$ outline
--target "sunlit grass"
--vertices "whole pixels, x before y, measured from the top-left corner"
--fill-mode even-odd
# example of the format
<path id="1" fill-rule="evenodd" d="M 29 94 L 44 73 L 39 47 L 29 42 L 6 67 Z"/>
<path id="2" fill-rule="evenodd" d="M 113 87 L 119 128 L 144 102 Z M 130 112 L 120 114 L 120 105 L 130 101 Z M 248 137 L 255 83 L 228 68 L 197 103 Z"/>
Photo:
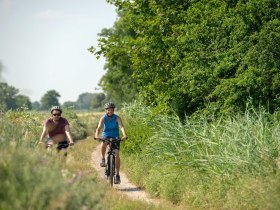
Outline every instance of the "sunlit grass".
<path id="1" fill-rule="evenodd" d="M 27 112 L 8 112 L 1 116 L 0 121 L 0 138 L 1 142 L 0 147 L 0 201 L 0 209 L 65 209 L 69 210 L 86 209 L 121 209 L 126 206 L 130 207 L 134 206 L 137 209 L 154 209 L 154 206 L 143 202 L 132 202 L 128 199 L 119 196 L 104 182 L 98 179 L 96 172 L 92 168 L 92 162 L 91 155 L 93 150 L 97 143 L 93 141 L 91 137 L 83 140 L 79 139 L 73 147 L 69 148 L 67 157 L 65 157 L 63 152 L 58 152 L 54 149 L 48 152 L 44 147 L 40 147 L 37 143 L 42 127 L 42 121 L 46 116 L 39 113 L 28 113 Z M 79 119 L 74 116 L 77 126 L 82 125 L 79 121 Z M 71 119 L 71 113 L 65 114 Z M 80 136 L 77 133 L 73 135 Z"/>
<path id="2" fill-rule="evenodd" d="M 133 182 L 143 187 L 153 196 L 169 200 L 180 207 L 190 209 L 279 209 L 280 182 L 279 177 L 279 137 L 280 131 L 277 113 L 270 115 L 265 112 L 252 110 L 243 115 L 229 116 L 209 122 L 205 118 L 187 119 L 184 124 L 175 116 L 168 116 L 153 115 L 152 111 L 146 108 L 134 106 L 129 113 L 129 106 L 121 113 L 129 138 L 121 147 L 122 169 L 127 172 Z M 106 182 L 99 179 L 92 167 L 91 153 L 97 144 L 93 139 L 93 135 L 100 116 L 92 113 L 77 117 L 71 113 L 64 113 L 71 120 L 73 115 L 75 126 L 82 127 L 80 131 L 73 129 L 77 136 L 82 136 L 83 129 L 90 135 L 85 139 L 79 139 L 74 147 L 69 148 L 67 158 L 54 150 L 49 153 L 36 145 L 42 128 L 42 122 L 48 114 L 24 112 L 8 112 L 0 117 L 0 196 L 1 200 L 0 209 L 168 209 L 176 208 L 166 202 L 165 207 L 152 205 L 139 201 L 131 201 L 114 190 L 110 189 Z"/>
<path id="3" fill-rule="evenodd" d="M 277 209 L 279 202 L 271 198 L 280 196 L 279 171 L 279 150 L 280 146 L 279 135 L 280 130 L 277 113 L 271 115 L 262 110 L 249 110 L 245 113 L 232 116 L 225 116 L 210 122 L 203 116 L 188 119 L 183 123 L 175 116 L 153 115 L 152 110 L 134 103 L 131 107 L 126 107 L 126 123 L 130 138 L 124 145 L 124 166 L 133 181 L 146 188 L 151 195 L 165 198 L 175 203 L 179 203 L 196 208 L 230 209 L 234 202 L 235 209 L 242 209 L 246 208 L 253 209 L 261 205 L 263 209 Z M 271 190 L 275 194 L 268 196 Z"/>

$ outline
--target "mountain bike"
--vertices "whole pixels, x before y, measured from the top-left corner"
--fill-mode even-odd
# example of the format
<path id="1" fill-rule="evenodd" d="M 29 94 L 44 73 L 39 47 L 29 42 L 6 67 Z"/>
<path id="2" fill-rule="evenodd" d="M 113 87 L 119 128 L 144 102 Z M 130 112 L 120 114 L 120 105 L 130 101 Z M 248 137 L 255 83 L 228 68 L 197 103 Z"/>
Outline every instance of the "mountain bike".
<path id="1" fill-rule="evenodd" d="M 106 161 L 105 174 L 110 185 L 112 187 L 115 182 L 115 153 L 112 146 L 115 143 L 122 141 L 120 138 L 116 137 L 116 138 L 102 138 L 94 139 L 104 142 L 108 142 L 107 148 L 108 147 L 109 149 L 107 150 Z"/>

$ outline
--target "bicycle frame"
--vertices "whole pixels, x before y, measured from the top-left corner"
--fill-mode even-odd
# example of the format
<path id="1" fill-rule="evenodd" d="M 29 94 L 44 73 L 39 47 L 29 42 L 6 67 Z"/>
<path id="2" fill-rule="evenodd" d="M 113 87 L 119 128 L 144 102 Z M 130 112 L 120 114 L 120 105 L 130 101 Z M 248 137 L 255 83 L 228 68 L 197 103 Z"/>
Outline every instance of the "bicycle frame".
<path id="1" fill-rule="evenodd" d="M 108 143 L 107 147 L 109 147 L 109 150 L 107 152 L 107 158 L 105 171 L 105 175 L 106 175 L 110 185 L 113 186 L 114 182 L 115 168 L 115 153 L 112 147 L 113 144 L 117 142 L 121 141 L 120 138 L 106 138 L 102 139 L 103 142 Z"/>

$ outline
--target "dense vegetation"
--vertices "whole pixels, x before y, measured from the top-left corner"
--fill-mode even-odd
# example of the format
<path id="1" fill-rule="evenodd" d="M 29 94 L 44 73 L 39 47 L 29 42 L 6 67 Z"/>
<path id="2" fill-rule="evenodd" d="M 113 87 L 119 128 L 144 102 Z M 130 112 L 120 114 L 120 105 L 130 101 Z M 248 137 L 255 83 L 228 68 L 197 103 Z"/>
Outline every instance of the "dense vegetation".
<path id="1" fill-rule="evenodd" d="M 117 195 L 115 191 L 111 191 L 105 182 L 99 180 L 91 165 L 92 161 L 91 155 L 93 148 L 98 144 L 91 139 L 79 141 L 75 146 L 69 149 L 67 158 L 61 154 L 54 151 L 49 152 L 37 145 L 42 129 L 42 124 L 44 119 L 48 114 L 33 112 L 24 111 L 8 111 L 0 115 L 0 152 L 1 156 L 0 165 L 0 209 L 8 210 L 13 209 L 23 210 L 28 209 L 62 209 L 60 210 L 94 209 L 166 209 L 162 207 L 158 207 L 138 201 L 133 202 Z M 92 127 L 86 127 L 85 122 L 91 125 L 97 123 L 98 119 L 91 117 L 89 121 L 82 120 L 74 113 L 66 109 L 63 114 L 70 122 L 73 134 L 76 141 L 85 137 L 84 132 L 92 129 Z"/>
<path id="2" fill-rule="evenodd" d="M 122 113 L 125 119 L 130 138 L 123 146 L 124 164 L 133 181 L 144 187 L 154 196 L 165 198 L 188 208 L 201 209 L 278 209 L 280 205 L 278 198 L 280 194 L 279 177 L 279 133 L 280 51 L 280 2 L 276 0 L 235 0 L 231 1 L 215 0 L 169 0 L 106 0 L 116 6 L 119 17 L 112 28 L 101 30 L 98 49 L 93 47 L 88 49 L 98 57 L 102 55 L 106 58 L 105 74 L 100 83 L 106 94 L 111 94 L 115 102 L 120 103 L 139 101 L 125 108 Z"/>
<path id="3" fill-rule="evenodd" d="M 130 139 L 122 145 L 123 163 L 124 168 L 134 182 L 145 188 L 152 196 L 164 198 L 189 209 L 279 209 L 280 183 L 279 177 L 280 161 L 279 123 L 280 63 L 280 2 L 276 0 L 234 0 L 230 1 L 214 0 L 134 0 L 106 0 L 117 6 L 119 17 L 112 28 L 103 30 L 100 34 L 99 47 L 95 52 L 96 56 L 104 56 L 107 62 L 105 66 L 106 72 L 100 83 L 106 94 L 107 99 L 111 99 L 118 104 L 139 100 L 125 107 L 120 114 L 123 118 Z M 79 170 L 84 171 L 90 170 L 90 144 L 81 147 L 77 145 L 72 156 L 67 157 L 72 163 L 61 161 L 56 154 L 46 154 L 36 146 L 41 130 L 44 113 L 21 111 L 7 111 L 7 109 L 18 109 L 24 103 L 28 102 L 28 98 L 20 97 L 16 100 L 18 91 L 4 83 L 0 83 L 0 131 L 0 150 L 2 158 L 0 162 L 0 187 L 1 209 L 55 209 L 127 208 L 142 209 L 154 208 L 143 204 L 127 203 L 107 192 L 91 172 L 78 181 L 72 181 Z M 69 119 L 75 140 L 83 138 L 87 135 L 87 128 L 71 110 L 62 113 Z M 49 108 L 49 96 L 60 97 L 56 91 L 52 90 L 42 97 Z M 76 102 L 86 103 L 91 96 L 84 94 Z M 105 95 L 96 96 L 95 104 L 101 105 Z M 97 123 L 89 120 L 88 124 L 92 126 Z M 107 201 L 108 197 L 113 198 L 113 204 Z M 51 179 L 51 184 L 45 181 Z"/>
<path id="4" fill-rule="evenodd" d="M 122 161 L 128 173 L 133 181 L 147 189 L 150 194 L 154 196 L 164 198 L 189 208 L 200 209 L 278 209 L 280 205 L 279 199 L 280 193 L 280 144 L 279 137 L 280 133 L 279 112 L 272 115 L 263 110 L 257 111 L 249 107 L 243 115 L 223 116 L 209 122 L 209 118 L 197 117 L 188 118 L 183 124 L 176 115 L 155 115 L 153 110 L 140 104 L 136 104 L 126 107 L 121 115 L 124 117 L 130 139 L 124 143 L 122 151 L 124 160 Z"/>
<path id="5" fill-rule="evenodd" d="M 278 209 L 280 205 L 278 197 L 280 196 L 279 173 L 280 165 L 279 134 L 280 136 L 279 113 L 270 114 L 263 110 L 257 111 L 249 107 L 243 115 L 223 116 L 215 120 L 196 116 L 188 118 L 182 123 L 176 115 L 156 115 L 152 108 L 146 107 L 142 104 L 135 103 L 125 107 L 119 114 L 123 120 L 130 138 L 122 144 L 122 170 L 126 171 L 132 181 L 143 187 L 153 196 L 166 199 L 184 208 L 193 209 Z M 83 207 L 89 209 L 162 209 L 138 202 L 127 202 L 108 190 L 105 184 L 98 182 L 96 176 L 91 170 L 91 153 L 94 146 L 92 139 L 81 141 L 70 150 L 67 158 L 55 153 L 49 153 L 37 146 L 38 139 L 42 130 L 42 123 L 48 114 L 23 111 L 7 111 L 0 116 L 0 149 L 2 158 L 0 162 L 0 177 L 2 181 L 0 187 L 1 209 L 25 209 L 29 208 L 50 209 L 56 208 L 63 209 L 79 209 Z M 99 118 L 95 118 L 91 113 L 85 116 L 83 120 L 70 110 L 65 110 L 63 115 L 69 119 L 75 140 L 85 138 L 85 134 L 92 135 Z"/>
<path id="6" fill-rule="evenodd" d="M 115 101 L 120 102 L 130 102 L 139 96 L 146 105 L 158 107 L 159 111 L 174 110 L 182 117 L 200 111 L 207 113 L 226 113 L 238 110 L 246 111 L 246 102 L 250 101 L 254 107 L 265 106 L 271 113 L 279 107 L 280 77 L 280 2 L 276 0 L 234 0 L 230 1 L 218 0 L 174 0 L 170 1 L 162 0 L 107 0 L 118 8 L 119 17 L 112 28 L 103 30 L 100 34 L 99 47 L 94 53 L 98 56 L 103 55 L 107 62 L 105 66 L 106 72 L 100 83 L 107 94 L 112 94 Z M 94 52 L 94 48 L 89 49 Z"/>

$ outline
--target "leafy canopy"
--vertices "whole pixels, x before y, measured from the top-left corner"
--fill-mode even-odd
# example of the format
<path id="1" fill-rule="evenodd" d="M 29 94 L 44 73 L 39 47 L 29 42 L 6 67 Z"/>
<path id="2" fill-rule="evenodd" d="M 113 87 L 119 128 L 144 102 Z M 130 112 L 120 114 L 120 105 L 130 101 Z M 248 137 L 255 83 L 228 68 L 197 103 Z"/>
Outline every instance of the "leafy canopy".
<path id="1" fill-rule="evenodd" d="M 162 111 L 174 110 L 182 117 L 196 112 L 215 113 L 226 113 L 234 111 L 244 110 L 249 100 L 254 107 L 263 106 L 273 112 L 280 104 L 279 92 L 280 84 L 280 8 L 280 2 L 276 0 L 250 0 L 246 1 L 240 0 L 227 1 L 217 0 L 188 0 L 184 1 L 176 0 L 169 1 L 163 0 L 107 0 L 118 8 L 119 17 L 111 29 L 105 29 L 100 33 L 99 50 L 95 51 L 96 56 L 104 56 L 107 62 L 105 66 L 106 73 L 100 83 L 106 92 L 119 101 L 131 101 L 139 97 L 147 105 L 158 107 Z"/>

